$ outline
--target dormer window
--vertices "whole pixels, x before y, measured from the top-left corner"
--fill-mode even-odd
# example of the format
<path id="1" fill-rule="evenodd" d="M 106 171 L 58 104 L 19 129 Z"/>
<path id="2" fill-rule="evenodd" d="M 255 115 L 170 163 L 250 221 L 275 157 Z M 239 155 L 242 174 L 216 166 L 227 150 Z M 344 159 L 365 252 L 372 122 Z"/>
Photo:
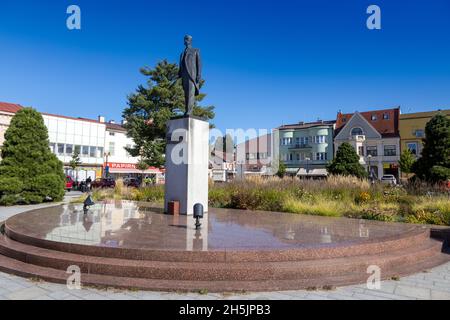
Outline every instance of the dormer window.
<path id="1" fill-rule="evenodd" d="M 354 136 L 363 135 L 363 132 L 361 128 L 357 127 L 355 129 L 354 127 L 351 131 L 351 135 Z"/>
<path id="2" fill-rule="evenodd" d="M 385 120 L 389 120 L 390 116 L 389 118 L 389 113 L 384 113 L 383 116 L 384 121 Z"/>
<path id="3" fill-rule="evenodd" d="M 374 121 L 378 120 L 377 119 L 377 115 L 376 114 L 372 114 L 371 116 L 371 120 Z"/>

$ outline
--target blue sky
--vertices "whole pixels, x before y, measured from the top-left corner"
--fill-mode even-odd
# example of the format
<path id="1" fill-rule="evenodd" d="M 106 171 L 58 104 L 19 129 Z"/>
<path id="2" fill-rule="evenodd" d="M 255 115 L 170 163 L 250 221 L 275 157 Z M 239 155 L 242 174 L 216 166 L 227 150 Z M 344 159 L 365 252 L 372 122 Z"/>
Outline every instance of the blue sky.
<path id="1" fill-rule="evenodd" d="M 194 36 L 194 46 L 201 49 L 204 66 L 203 76 L 206 81 L 203 91 L 208 94 L 205 103 L 216 105 L 216 124 L 218 128 L 270 128 L 291 122 L 334 119 L 338 110 L 349 112 L 391 107 L 401 105 L 403 113 L 450 107 L 450 0 L 418 1 L 407 0 L 285 1 L 225 0 L 179 1 L 97 0 L 21 1 L 1 0 L 0 8 L 0 101 L 19 103 L 46 112 L 93 118 L 100 114 L 119 121 L 126 102 L 126 96 L 146 80 L 138 71 L 141 66 L 152 66 L 163 58 L 176 62 L 183 47 L 183 35 L 188 33 Z M 71 4 L 79 4 L 82 14 L 82 30 L 69 31 L 66 27 L 66 9 Z M 382 30 L 366 29 L 366 9 L 371 3 L 380 6 L 382 15 Z"/>

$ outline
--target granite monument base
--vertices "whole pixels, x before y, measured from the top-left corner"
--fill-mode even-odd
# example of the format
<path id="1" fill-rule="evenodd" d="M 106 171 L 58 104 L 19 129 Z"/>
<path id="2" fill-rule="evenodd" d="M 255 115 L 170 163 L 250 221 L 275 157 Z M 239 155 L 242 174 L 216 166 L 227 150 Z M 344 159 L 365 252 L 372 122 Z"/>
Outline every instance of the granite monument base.
<path id="1" fill-rule="evenodd" d="M 168 129 L 166 150 L 165 175 L 165 212 L 168 212 L 168 203 L 171 201 L 179 201 L 179 214 L 193 215 L 193 208 L 194 204 L 199 203 L 203 205 L 205 212 L 207 212 L 208 204 L 208 176 L 209 142 L 209 123 L 199 118 L 192 116 L 184 116 L 169 120 L 167 125 Z"/>

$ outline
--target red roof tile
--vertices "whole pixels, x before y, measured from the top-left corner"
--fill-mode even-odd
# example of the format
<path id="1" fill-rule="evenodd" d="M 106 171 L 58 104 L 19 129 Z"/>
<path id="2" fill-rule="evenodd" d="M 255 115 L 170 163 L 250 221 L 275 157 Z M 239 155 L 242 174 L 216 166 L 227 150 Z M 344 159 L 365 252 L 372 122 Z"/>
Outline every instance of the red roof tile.
<path id="1" fill-rule="evenodd" d="M 15 113 L 24 107 L 20 106 L 22 105 L 9 103 L 4 102 L 0 102 L 0 111 L 11 113 Z"/>
<path id="2" fill-rule="evenodd" d="M 362 112 L 359 113 L 384 137 L 399 137 L 399 119 L 400 109 L 398 106 L 397 108 L 377 110 Z M 337 114 L 336 127 L 336 134 L 346 125 L 353 115 L 354 113 L 344 114 L 340 112 Z M 386 114 L 388 119 L 384 119 Z M 371 120 L 373 116 L 375 120 Z"/>

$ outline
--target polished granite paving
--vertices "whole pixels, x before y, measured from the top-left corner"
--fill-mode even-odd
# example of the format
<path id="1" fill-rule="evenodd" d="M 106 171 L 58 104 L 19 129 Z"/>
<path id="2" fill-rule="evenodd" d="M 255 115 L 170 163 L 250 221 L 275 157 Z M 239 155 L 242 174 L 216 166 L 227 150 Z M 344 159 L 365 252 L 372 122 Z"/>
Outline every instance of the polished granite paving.
<path id="1" fill-rule="evenodd" d="M 8 228 L 28 236 L 59 242 L 108 247 L 148 249 L 210 251 L 223 250 L 289 249 L 293 248 L 342 245 L 368 242 L 397 237 L 403 233 L 416 232 L 424 227 L 415 225 L 362 220 L 300 215 L 288 213 L 258 212 L 250 212 L 228 209 L 213 209 L 201 220 L 202 226 L 200 230 L 195 230 L 193 216 L 174 216 L 163 214 L 160 208 L 129 201 L 106 201 L 93 205 L 85 215 L 82 205 L 66 204 L 59 206 L 38 209 L 16 215 L 7 220 Z"/>

